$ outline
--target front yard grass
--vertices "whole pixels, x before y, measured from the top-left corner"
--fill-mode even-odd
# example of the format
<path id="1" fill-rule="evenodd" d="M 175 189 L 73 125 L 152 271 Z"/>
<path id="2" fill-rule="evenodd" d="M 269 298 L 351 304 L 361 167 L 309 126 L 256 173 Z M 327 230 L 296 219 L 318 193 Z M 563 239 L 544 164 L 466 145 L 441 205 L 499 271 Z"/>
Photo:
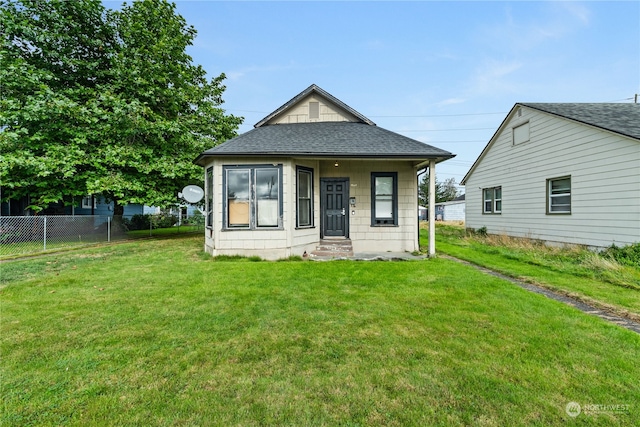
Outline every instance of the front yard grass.
<path id="1" fill-rule="evenodd" d="M 0 425 L 42 426 L 163 425 L 384 425 L 397 426 L 637 425 L 640 420 L 640 339 L 639 335 L 445 258 L 402 262 L 303 261 L 257 262 L 247 259 L 214 260 L 202 253 L 202 236 L 132 242 L 0 264 L 1 390 L 3 401 Z M 616 411 L 602 410 L 570 417 L 564 409 L 572 401 L 583 405 L 620 405 Z"/>

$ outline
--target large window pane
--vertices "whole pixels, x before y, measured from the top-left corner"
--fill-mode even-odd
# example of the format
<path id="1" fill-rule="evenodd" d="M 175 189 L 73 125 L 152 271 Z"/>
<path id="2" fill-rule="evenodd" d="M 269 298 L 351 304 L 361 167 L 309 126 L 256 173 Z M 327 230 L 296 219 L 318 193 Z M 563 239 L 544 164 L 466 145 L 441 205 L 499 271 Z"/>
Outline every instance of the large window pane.
<path id="1" fill-rule="evenodd" d="M 278 169 L 258 169 L 255 171 L 256 177 L 256 204 L 257 227 L 278 227 L 278 221 L 279 191 L 278 173 Z"/>
<path id="2" fill-rule="evenodd" d="M 249 180 L 250 176 L 248 170 L 227 170 L 227 193 L 228 227 L 248 227 L 250 218 L 249 199 L 250 191 Z"/>
<path id="3" fill-rule="evenodd" d="M 297 182 L 298 202 L 297 206 L 298 210 L 297 215 L 298 226 L 300 227 L 312 225 L 312 172 L 308 170 L 299 169 L 297 173 Z"/>
<path id="4" fill-rule="evenodd" d="M 392 172 L 390 173 L 372 173 L 372 225 L 397 225 L 397 190 L 396 185 L 397 173 Z"/>
<path id="5" fill-rule="evenodd" d="M 549 192 L 549 200 L 548 205 L 549 213 L 571 213 L 571 177 L 564 177 L 566 178 L 554 179 L 548 180 Z"/>

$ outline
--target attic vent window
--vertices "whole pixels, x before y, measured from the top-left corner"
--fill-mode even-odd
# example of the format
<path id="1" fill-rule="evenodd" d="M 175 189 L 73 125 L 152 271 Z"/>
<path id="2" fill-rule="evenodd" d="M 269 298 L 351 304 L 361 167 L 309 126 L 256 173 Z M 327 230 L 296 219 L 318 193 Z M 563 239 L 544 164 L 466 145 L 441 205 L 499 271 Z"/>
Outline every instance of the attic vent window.
<path id="1" fill-rule="evenodd" d="M 513 128 L 513 145 L 517 145 L 529 141 L 530 137 L 530 130 L 529 121 L 523 124 Z"/>
<path id="2" fill-rule="evenodd" d="M 309 102 L 309 118 L 312 119 L 319 119 L 319 102 Z"/>

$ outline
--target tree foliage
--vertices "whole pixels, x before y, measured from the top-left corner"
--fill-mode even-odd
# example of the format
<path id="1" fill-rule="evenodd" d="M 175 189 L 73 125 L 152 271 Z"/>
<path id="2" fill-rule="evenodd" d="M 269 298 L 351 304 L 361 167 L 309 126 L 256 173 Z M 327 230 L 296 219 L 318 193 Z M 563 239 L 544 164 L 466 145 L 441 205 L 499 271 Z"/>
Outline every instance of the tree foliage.
<path id="1" fill-rule="evenodd" d="M 458 197 L 459 193 L 456 185 L 455 178 L 451 178 L 447 179 L 443 182 L 439 182 L 436 175 L 435 184 L 435 203 L 450 201 Z M 419 184 L 419 201 L 422 206 L 427 206 L 429 197 L 429 172 L 427 171 L 423 176 Z"/>
<path id="2" fill-rule="evenodd" d="M 0 152 L 0 177 L 3 200 L 30 195 L 33 209 L 37 211 L 46 207 L 50 202 L 63 201 L 68 204 L 87 194 L 99 194 L 117 202 L 165 206 L 176 202 L 176 192 L 186 185 L 202 183 L 202 169 L 191 162 L 202 151 L 234 136 L 242 119 L 225 113 L 221 108 L 224 74 L 208 80 L 204 68 L 194 64 L 186 50 L 197 34 L 166 0 L 138 0 L 115 11 L 106 10 L 99 0 L 64 1 L 15 0 L 0 7 L 0 27 L 4 33 L 0 53 Z"/>

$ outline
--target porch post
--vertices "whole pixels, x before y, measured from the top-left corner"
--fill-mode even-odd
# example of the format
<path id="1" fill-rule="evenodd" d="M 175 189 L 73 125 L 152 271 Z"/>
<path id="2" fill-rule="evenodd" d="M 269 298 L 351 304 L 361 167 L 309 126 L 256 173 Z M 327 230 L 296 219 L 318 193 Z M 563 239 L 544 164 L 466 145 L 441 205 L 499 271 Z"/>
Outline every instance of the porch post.
<path id="1" fill-rule="evenodd" d="M 429 189 L 428 212 L 428 256 L 431 257 L 435 256 L 435 181 L 436 177 L 435 164 L 435 159 L 431 159 L 429 162 Z"/>

